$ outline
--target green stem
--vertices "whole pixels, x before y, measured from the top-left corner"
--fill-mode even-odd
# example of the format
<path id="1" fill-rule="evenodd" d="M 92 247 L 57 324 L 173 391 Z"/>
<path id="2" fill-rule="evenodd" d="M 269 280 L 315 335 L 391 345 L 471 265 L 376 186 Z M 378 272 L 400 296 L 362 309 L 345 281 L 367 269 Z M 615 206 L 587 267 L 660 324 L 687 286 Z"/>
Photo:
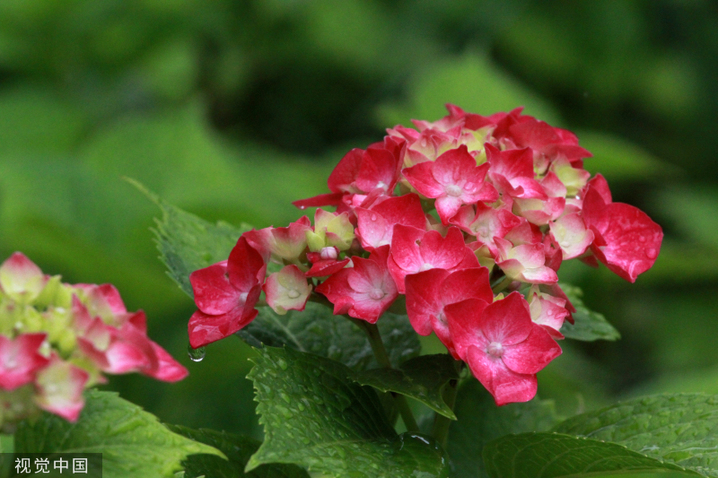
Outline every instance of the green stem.
<path id="1" fill-rule="evenodd" d="M 505 289 L 510 285 L 512 281 L 511 277 L 506 276 L 497 283 L 494 284 L 496 285 L 492 285 L 492 290 L 495 295 L 499 293 Z"/>
<path id="2" fill-rule="evenodd" d="M 382 340 L 378 327 L 363 320 L 347 317 L 358 326 L 365 331 L 377 361 L 382 367 L 391 369 L 392 367 L 388 354 Z M 404 395 L 392 393 L 393 399 L 396 406 L 408 431 L 415 433 L 419 433 L 419 428 L 407 401 Z"/>
<path id="3" fill-rule="evenodd" d="M 449 429 L 452 421 L 451 419 L 437 413 L 434 422 L 432 429 L 432 435 L 443 448 L 446 448 Z M 453 412 L 455 404 L 458 388 L 459 379 L 454 379 L 449 381 L 447 388 L 442 392 L 443 399 Z M 457 372 L 460 374 L 464 362 L 457 362 Z"/>

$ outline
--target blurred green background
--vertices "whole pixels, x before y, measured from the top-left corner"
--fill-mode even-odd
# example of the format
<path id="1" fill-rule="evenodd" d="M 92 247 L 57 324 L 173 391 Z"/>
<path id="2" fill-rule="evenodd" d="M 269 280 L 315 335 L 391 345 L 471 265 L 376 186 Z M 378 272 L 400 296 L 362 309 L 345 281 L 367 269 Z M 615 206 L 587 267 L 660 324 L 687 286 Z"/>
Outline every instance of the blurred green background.
<path id="1" fill-rule="evenodd" d="M 434 120 L 444 115 L 444 102 L 484 115 L 524 105 L 527 113 L 576 132 L 595 157 L 586 161 L 587 170 L 607 176 L 616 200 L 637 205 L 663 226 L 667 236 L 655 267 L 631 286 L 603 268 L 596 271 L 579 264 L 565 264 L 561 278 L 584 288 L 586 305 L 605 314 L 624 336 L 617 343 L 562 343 L 566 353 L 540 374 L 540 395 L 556 400 L 560 414 L 569 415 L 636 394 L 670 391 L 718 391 L 718 175 L 718 7 L 715 2 L 682 0 L 599 2 L 545 1 L 230 0 L 3 0 L 0 4 L 0 253 L 23 251 L 49 273 L 61 273 L 67 282 L 114 283 L 130 308 L 147 311 L 151 336 L 190 369 L 191 377 L 178 384 L 159 383 L 141 376 L 112 377 L 109 386 L 168 422 L 261 436 L 247 375 L 251 351 L 234 337 L 210 346 L 205 361 L 193 364 L 187 357 L 186 325 L 194 305 L 163 272 L 150 230 L 157 208 L 122 178 L 133 177 L 170 202 L 210 220 L 245 221 L 258 227 L 285 225 L 300 215 L 289 202 L 326 191 L 326 176 L 346 151 L 381 139 L 385 128 L 416 118 Z"/>

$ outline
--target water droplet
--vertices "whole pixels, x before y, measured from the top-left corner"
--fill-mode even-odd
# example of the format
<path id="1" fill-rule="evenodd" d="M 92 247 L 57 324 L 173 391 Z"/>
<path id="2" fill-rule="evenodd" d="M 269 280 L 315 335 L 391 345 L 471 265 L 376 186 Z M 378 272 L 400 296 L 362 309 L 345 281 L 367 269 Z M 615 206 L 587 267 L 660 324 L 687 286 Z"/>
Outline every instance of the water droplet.
<path id="1" fill-rule="evenodd" d="M 277 362 L 277 363 L 282 370 L 287 370 L 288 366 L 287 362 L 286 361 L 282 359 L 278 359 Z"/>
<path id="2" fill-rule="evenodd" d="M 191 345 L 188 345 L 187 351 L 190 359 L 194 362 L 198 362 L 202 361 L 205 357 L 206 353 L 206 350 L 205 346 L 194 349 Z"/>
<path id="3" fill-rule="evenodd" d="M 646 256 L 651 260 L 656 258 L 658 254 L 658 251 L 654 248 L 648 248 L 646 251 Z"/>
<path id="4" fill-rule="evenodd" d="M 306 208 L 306 207 L 307 206 L 302 205 L 298 206 L 298 209 L 303 210 L 307 209 Z"/>
<path id="5" fill-rule="evenodd" d="M 375 221 L 377 220 L 377 216 L 376 214 L 372 214 L 370 218 L 372 220 L 370 221 Z"/>
<path id="6" fill-rule="evenodd" d="M 300 296 L 300 292 L 296 290 L 292 289 L 293 290 L 289 290 L 287 294 L 289 298 L 294 299 L 298 298 Z"/>

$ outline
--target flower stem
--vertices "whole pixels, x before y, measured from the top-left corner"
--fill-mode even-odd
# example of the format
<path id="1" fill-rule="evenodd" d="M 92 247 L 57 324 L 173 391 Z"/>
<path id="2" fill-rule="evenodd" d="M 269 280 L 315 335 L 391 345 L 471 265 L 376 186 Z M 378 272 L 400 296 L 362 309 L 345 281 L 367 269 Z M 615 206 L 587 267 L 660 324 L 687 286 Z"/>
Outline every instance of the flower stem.
<path id="1" fill-rule="evenodd" d="M 431 435 L 432 435 L 443 448 L 446 448 L 449 429 L 452 421 L 451 419 L 437 413 L 435 417 Z M 452 411 L 454 409 L 457 393 L 459 379 L 453 379 L 449 381 L 447 388 L 443 392 L 443 399 Z M 464 362 L 457 362 L 457 372 L 460 372 Z"/>
<path id="2" fill-rule="evenodd" d="M 375 324 L 371 324 L 366 321 L 349 317 L 350 320 L 365 331 L 373 351 L 376 359 L 380 366 L 391 369 L 392 367 L 388 354 L 384 345 L 378 328 Z M 419 433 L 419 428 L 407 401 L 404 395 L 392 393 L 393 399 L 396 406 L 408 431 L 415 433 Z"/>
<path id="3" fill-rule="evenodd" d="M 512 281 L 511 277 L 506 276 L 502 278 L 493 284 L 492 283 L 492 288 L 493 292 L 495 295 L 499 293 L 505 289 L 510 285 Z"/>
<path id="4" fill-rule="evenodd" d="M 452 421 L 450 418 L 439 414 L 436 414 L 431 434 L 443 448 L 446 448 L 449 429 Z M 444 392 L 444 400 L 449 407 L 453 409 L 455 401 L 458 380 L 451 380 L 449 383 L 447 388 Z"/>

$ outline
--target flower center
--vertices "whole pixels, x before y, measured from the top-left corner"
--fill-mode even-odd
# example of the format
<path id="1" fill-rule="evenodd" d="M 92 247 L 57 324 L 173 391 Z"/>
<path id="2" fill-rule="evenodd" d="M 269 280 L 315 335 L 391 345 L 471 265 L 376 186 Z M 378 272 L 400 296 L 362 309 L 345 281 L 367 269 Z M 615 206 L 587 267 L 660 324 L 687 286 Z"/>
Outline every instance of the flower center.
<path id="1" fill-rule="evenodd" d="M 338 255 L 337 254 L 337 250 L 333 247 L 325 247 L 321 249 L 320 253 L 320 257 L 324 260 L 329 260 L 329 259 L 333 260 L 337 259 Z"/>
<path id="2" fill-rule="evenodd" d="M 462 188 L 454 184 L 453 184 L 446 186 L 445 190 L 447 195 L 454 197 L 460 197 L 463 191 Z"/>
<path id="3" fill-rule="evenodd" d="M 504 352 L 504 349 L 501 343 L 497 342 L 491 342 L 488 346 L 487 350 L 486 352 L 491 356 L 495 358 L 501 358 Z"/>
<path id="4" fill-rule="evenodd" d="M 385 296 L 385 292 L 381 289 L 379 288 L 375 288 L 369 292 L 369 297 L 374 300 L 380 300 Z"/>

